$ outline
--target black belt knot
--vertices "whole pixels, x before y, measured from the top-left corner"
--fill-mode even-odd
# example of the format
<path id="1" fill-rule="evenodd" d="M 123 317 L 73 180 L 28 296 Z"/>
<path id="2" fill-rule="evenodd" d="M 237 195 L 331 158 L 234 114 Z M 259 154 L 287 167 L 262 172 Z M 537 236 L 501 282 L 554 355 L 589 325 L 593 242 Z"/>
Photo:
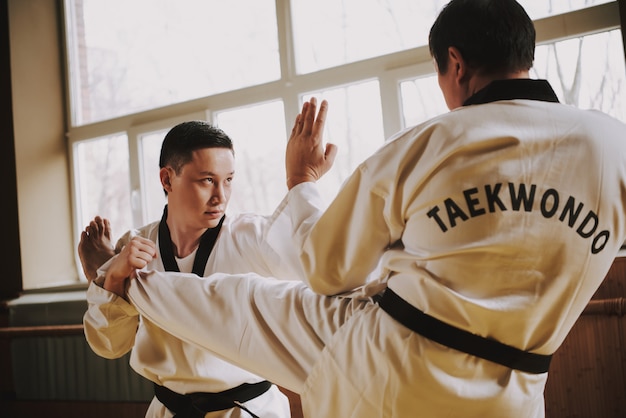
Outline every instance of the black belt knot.
<path id="1" fill-rule="evenodd" d="M 179 394 L 163 386 L 154 384 L 155 395 L 160 402 L 173 412 L 175 418 L 203 418 L 207 412 L 219 411 L 238 407 L 246 411 L 254 418 L 259 418 L 241 404 L 261 395 L 266 392 L 271 388 L 272 384 L 267 381 L 263 381 L 253 384 L 245 383 L 233 388 L 220 392 L 213 393 L 203 392 L 190 393 L 185 395 Z"/>
<path id="2" fill-rule="evenodd" d="M 424 337 L 453 349 L 488 360 L 513 369 L 535 374 L 539 374 L 548 372 L 552 355 L 542 355 L 521 350 L 492 339 L 486 338 L 455 327 L 446 323 L 423 312 L 407 302 L 390 289 L 388 287 L 378 301 L 379 306 L 392 317 L 403 325 Z"/>

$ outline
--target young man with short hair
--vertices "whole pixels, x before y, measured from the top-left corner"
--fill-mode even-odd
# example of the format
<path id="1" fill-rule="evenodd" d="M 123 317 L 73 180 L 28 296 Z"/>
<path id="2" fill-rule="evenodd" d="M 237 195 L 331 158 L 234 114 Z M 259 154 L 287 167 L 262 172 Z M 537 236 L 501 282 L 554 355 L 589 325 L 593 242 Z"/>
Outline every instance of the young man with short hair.
<path id="1" fill-rule="evenodd" d="M 205 349 L 183 341 L 157 327 L 149 320 L 140 316 L 124 297 L 129 275 L 138 257 L 152 268 L 161 271 L 183 271 L 202 277 L 215 272 L 237 273 L 259 271 L 266 275 L 281 278 L 297 279 L 302 276 L 293 245 L 284 245 L 278 249 L 268 246 L 268 233 L 282 234 L 282 241 L 290 239 L 293 233 L 282 227 L 272 218 L 253 214 L 225 215 L 232 189 L 235 172 L 233 143 L 224 132 L 203 121 L 188 121 L 173 127 L 164 138 L 160 158 L 160 180 L 167 197 L 167 203 L 161 220 L 125 234 L 117 244 L 118 254 L 101 268 L 99 277 L 94 269 L 115 254 L 110 242 L 111 232 L 108 220 L 96 216 L 80 237 L 79 252 L 86 275 L 92 278 L 87 294 L 88 310 L 84 316 L 85 334 L 92 349 L 103 358 L 118 358 L 132 350 L 130 364 L 136 372 L 155 383 L 155 396 L 145 417 L 239 417 L 252 416 L 290 418 L 289 400 L 278 388 L 258 376 L 234 366 Z"/>

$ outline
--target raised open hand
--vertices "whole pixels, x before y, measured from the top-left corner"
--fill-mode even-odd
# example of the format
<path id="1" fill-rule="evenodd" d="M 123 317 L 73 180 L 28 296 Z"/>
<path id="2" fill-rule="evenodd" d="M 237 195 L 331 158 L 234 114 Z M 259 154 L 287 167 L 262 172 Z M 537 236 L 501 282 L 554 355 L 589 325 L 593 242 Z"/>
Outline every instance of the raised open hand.
<path id="1" fill-rule="evenodd" d="M 320 178 L 332 167 L 337 151 L 337 146 L 331 143 L 323 145 L 323 133 L 328 106 L 326 100 L 322 101 L 318 114 L 316 116 L 317 101 L 314 97 L 304 103 L 301 112 L 296 118 L 286 149 L 286 165 L 287 185 L 288 190 L 303 182 L 315 182 Z"/>

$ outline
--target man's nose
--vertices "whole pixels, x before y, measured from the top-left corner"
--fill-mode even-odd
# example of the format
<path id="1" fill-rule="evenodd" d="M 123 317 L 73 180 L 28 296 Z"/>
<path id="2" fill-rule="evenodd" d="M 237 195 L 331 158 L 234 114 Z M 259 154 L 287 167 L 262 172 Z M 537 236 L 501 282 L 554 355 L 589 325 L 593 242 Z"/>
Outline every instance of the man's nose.
<path id="1" fill-rule="evenodd" d="M 213 191 L 212 200 L 216 201 L 221 202 L 225 200 L 225 192 L 224 187 L 221 183 L 217 183 L 219 184 L 216 184 L 214 189 Z"/>

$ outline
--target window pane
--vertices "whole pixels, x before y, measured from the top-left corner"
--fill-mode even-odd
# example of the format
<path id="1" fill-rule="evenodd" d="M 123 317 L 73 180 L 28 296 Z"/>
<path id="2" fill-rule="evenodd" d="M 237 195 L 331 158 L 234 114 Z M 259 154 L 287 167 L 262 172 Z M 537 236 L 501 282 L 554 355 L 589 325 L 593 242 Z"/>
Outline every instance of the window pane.
<path id="1" fill-rule="evenodd" d="M 402 111 L 403 115 L 403 127 L 408 127 L 416 125 L 438 115 L 445 113 L 448 109 L 443 95 L 438 85 L 437 76 L 434 75 L 405 81 L 400 83 Z"/>
<path id="2" fill-rule="evenodd" d="M 319 182 L 320 190 L 323 196 L 329 201 L 335 196 L 341 185 L 360 163 L 382 146 L 385 140 L 383 127 L 379 85 L 378 80 L 366 82 L 324 91 L 307 93 L 305 100 L 313 96 L 317 98 L 319 104 L 324 98 L 328 101 L 329 107 L 324 137 L 325 142 L 335 143 L 338 147 L 338 153 L 333 167 Z"/>
<path id="3" fill-rule="evenodd" d="M 614 0 L 516 0 L 521 4 L 532 19 L 537 19 L 549 16 L 560 14 L 567 12 L 581 9 L 613 1 Z"/>
<path id="4" fill-rule="evenodd" d="M 66 0 L 68 24 L 68 42 L 73 124 L 79 125 L 102 120 L 278 79 L 280 74 L 275 6 L 274 0 L 223 1 L 219 0 L 132 0 Z"/>
<path id="5" fill-rule="evenodd" d="M 320 0 L 316 1 L 291 1 L 297 72 L 306 73 L 427 44 L 428 31 L 440 9 L 448 0 L 417 1 L 413 0 Z"/>
<path id="6" fill-rule="evenodd" d="M 626 122 L 626 72 L 624 60 L 621 34 L 619 30 L 615 30 L 536 47 L 535 64 L 531 72 L 531 78 L 549 79 L 560 100 L 564 103 L 583 108 L 591 108 L 600 110 Z M 411 126 L 448 111 L 443 96 L 437 84 L 436 76 L 429 76 L 406 81 L 400 83 L 404 122 L 404 126 Z"/>
<path id="7" fill-rule="evenodd" d="M 417 1 L 413 0 L 320 0 L 316 1 L 291 1 L 297 73 L 306 73 L 428 44 L 428 33 L 436 17 L 448 0 Z M 609 2 L 612 0 L 521 0 L 520 2 L 531 18 L 536 19 Z"/>
<path id="8" fill-rule="evenodd" d="M 159 160 L 162 143 L 168 131 L 168 129 L 152 132 L 140 135 L 139 140 L 141 153 L 140 157 L 141 173 L 141 182 L 143 193 L 143 212 L 144 220 L 143 225 L 160 219 L 163 213 L 163 208 L 167 201 L 160 180 L 160 174 Z"/>
<path id="9" fill-rule="evenodd" d="M 126 134 L 119 134 L 77 143 L 74 147 L 74 156 L 76 171 L 79 223 L 81 230 L 97 215 L 108 218 L 111 222 L 115 240 L 125 232 L 132 227 L 132 214 L 130 208 L 130 192 L 129 169 L 128 140 Z"/>
<path id="10" fill-rule="evenodd" d="M 215 114 L 215 124 L 227 133 L 234 143 L 236 168 L 233 184 L 233 189 L 228 211 L 232 213 L 237 212 L 253 212 L 268 215 L 272 213 L 287 192 L 284 157 L 287 138 L 284 116 L 284 110 L 282 102 L 276 101 L 248 107 L 219 112 Z"/>
<path id="11" fill-rule="evenodd" d="M 600 110 L 626 122 L 626 73 L 621 34 L 619 30 L 610 31 L 539 46 L 536 50 L 534 67 L 531 74 L 535 78 L 544 78 L 550 81 L 561 102 L 583 108 L 590 108 Z"/>

